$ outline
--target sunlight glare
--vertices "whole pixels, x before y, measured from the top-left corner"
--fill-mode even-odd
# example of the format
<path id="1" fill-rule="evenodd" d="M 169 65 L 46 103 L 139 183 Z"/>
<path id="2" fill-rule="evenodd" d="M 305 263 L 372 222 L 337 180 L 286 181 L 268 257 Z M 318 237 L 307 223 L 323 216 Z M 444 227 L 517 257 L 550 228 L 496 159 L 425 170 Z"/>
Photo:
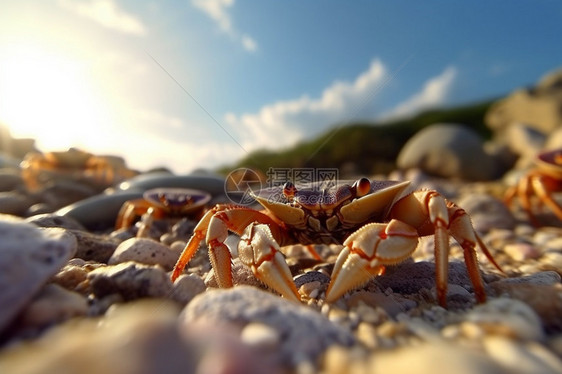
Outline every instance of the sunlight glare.
<path id="1" fill-rule="evenodd" d="M 101 130 L 109 124 L 102 102 L 96 94 L 95 86 L 87 69 L 87 65 L 82 62 L 51 53 L 35 46 L 19 47 L 0 60 L 0 121 L 9 127 L 13 137 L 26 137 L 36 139 L 38 148 L 44 151 L 63 149 L 74 146 L 87 147 L 103 142 Z"/>

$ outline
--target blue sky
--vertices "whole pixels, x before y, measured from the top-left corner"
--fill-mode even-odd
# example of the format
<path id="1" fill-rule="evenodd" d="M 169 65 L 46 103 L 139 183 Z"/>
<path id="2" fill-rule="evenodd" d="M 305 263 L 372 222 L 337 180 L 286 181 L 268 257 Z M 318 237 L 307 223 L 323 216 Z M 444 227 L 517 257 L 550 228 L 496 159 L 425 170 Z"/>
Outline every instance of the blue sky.
<path id="1" fill-rule="evenodd" d="M 179 173 L 227 164 L 258 148 L 283 148 L 324 131 L 340 123 L 359 119 L 378 120 L 411 115 L 428 108 L 467 103 L 498 96 L 535 82 L 546 73 L 562 66 L 562 3 L 554 1 L 470 2 L 442 1 L 375 1 L 269 2 L 225 0 L 147 1 L 121 0 L 0 0 L 0 121 L 9 126 L 14 136 L 35 137 L 41 150 L 48 151 L 77 146 L 95 153 L 122 154 L 131 166 L 143 170 L 164 164 Z"/>

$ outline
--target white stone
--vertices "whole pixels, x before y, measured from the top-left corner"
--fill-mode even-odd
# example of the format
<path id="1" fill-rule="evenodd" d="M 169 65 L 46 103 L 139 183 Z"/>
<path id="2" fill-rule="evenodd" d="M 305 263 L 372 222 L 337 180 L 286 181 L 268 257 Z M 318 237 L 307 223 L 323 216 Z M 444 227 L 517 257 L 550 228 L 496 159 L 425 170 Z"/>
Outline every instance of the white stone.
<path id="1" fill-rule="evenodd" d="M 38 229 L 34 224 L 0 219 L 0 331 L 6 327 L 47 281 L 53 275 L 64 266 L 67 261 L 75 255 L 77 246 L 75 237 L 64 230 L 56 228 Z"/>
<path id="2" fill-rule="evenodd" d="M 167 270 L 171 270 L 174 266 L 179 256 L 178 252 L 171 249 L 167 246 L 151 239 L 143 238 L 131 238 L 121 243 L 110 258 L 108 262 L 109 265 L 117 264 L 129 261 L 133 261 L 150 265 L 160 265 Z"/>

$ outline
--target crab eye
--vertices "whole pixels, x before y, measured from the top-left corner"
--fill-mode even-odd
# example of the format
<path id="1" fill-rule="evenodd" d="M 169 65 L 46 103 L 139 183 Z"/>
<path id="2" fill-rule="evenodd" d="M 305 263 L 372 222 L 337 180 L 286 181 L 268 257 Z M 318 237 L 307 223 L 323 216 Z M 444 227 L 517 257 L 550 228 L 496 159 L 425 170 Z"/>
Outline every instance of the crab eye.
<path id="1" fill-rule="evenodd" d="M 292 182 L 286 182 L 283 187 L 283 193 L 285 197 L 289 200 L 292 200 L 294 197 L 296 193 L 296 188 Z"/>
<path id="2" fill-rule="evenodd" d="M 371 184 L 369 180 L 366 178 L 361 178 L 354 183 L 352 187 L 355 191 L 356 198 L 357 197 L 361 197 L 366 195 L 370 192 L 371 188 Z"/>

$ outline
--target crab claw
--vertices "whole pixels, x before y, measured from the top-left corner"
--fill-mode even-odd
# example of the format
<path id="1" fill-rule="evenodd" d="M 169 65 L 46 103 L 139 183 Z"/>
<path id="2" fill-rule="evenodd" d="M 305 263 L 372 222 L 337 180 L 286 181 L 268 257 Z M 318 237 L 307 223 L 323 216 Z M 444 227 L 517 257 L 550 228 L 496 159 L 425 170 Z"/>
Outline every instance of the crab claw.
<path id="1" fill-rule="evenodd" d="M 238 247 L 240 261 L 250 267 L 257 278 L 265 284 L 278 292 L 286 298 L 299 302 L 300 298 L 292 277 L 291 273 L 278 244 L 275 240 L 268 225 L 252 223 L 245 230 L 241 238 Z"/>
<path id="2" fill-rule="evenodd" d="M 367 224 L 349 236 L 344 243 L 344 247 L 335 264 L 330 284 L 326 293 L 326 301 L 331 302 L 335 301 L 348 291 L 365 283 L 371 278 L 384 272 L 384 266 L 401 262 L 410 256 L 417 246 L 419 234 L 415 228 L 403 222 L 396 220 L 391 220 L 388 224 L 374 223 Z"/>

